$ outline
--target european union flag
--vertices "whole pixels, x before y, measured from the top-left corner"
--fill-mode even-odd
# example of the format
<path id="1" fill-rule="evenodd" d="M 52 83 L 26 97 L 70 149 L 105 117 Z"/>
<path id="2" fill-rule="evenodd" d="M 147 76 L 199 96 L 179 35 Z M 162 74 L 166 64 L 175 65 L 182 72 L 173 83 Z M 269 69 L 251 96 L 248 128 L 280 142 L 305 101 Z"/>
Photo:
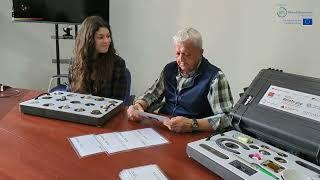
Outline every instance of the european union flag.
<path id="1" fill-rule="evenodd" d="M 313 23 L 312 18 L 303 18 L 303 25 L 312 25 Z"/>

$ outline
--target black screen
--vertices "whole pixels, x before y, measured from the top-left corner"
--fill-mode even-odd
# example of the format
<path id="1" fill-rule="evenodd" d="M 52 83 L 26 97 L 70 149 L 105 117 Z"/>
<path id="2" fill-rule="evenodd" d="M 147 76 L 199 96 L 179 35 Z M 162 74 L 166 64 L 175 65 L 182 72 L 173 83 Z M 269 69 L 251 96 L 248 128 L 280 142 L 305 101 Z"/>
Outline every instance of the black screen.
<path id="1" fill-rule="evenodd" d="M 100 16 L 109 23 L 109 0 L 12 0 L 13 4 L 13 11 L 12 15 L 14 21 L 35 22 L 63 23 L 75 24 L 79 24 L 87 17 L 92 15 L 96 15 Z"/>

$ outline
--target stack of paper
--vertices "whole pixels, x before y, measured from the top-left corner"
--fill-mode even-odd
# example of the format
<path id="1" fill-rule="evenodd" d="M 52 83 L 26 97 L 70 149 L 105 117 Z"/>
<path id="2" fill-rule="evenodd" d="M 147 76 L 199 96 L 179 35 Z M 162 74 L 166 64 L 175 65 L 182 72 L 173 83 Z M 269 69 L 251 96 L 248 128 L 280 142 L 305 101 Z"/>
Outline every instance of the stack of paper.
<path id="1" fill-rule="evenodd" d="M 108 133 L 93 135 L 93 134 L 74 137 L 69 139 L 73 147 L 79 156 L 82 157 L 102 152 L 106 152 L 110 154 L 123 151 L 127 151 L 135 149 L 142 148 L 169 143 L 169 141 L 162 136 L 152 128 L 146 128 L 142 129 L 128 131 Z"/>

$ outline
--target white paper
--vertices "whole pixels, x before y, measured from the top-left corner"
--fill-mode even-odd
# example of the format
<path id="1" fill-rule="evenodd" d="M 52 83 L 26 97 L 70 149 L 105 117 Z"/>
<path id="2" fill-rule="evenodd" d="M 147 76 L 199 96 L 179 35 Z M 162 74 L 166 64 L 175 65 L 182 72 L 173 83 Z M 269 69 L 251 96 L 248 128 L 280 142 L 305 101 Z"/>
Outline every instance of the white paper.
<path id="1" fill-rule="evenodd" d="M 145 141 L 145 144 L 150 146 L 162 144 L 167 143 L 169 142 L 157 132 L 154 129 L 150 128 L 143 128 L 145 129 L 141 129 L 135 130 L 135 133 L 138 134 L 138 138 L 139 136 L 144 143 Z"/>
<path id="2" fill-rule="evenodd" d="M 113 132 L 115 133 L 108 133 L 96 135 L 97 140 L 99 141 L 106 150 L 109 153 L 121 151 L 127 150 L 128 149 L 125 142 L 126 140 L 121 137 L 118 132 Z"/>
<path id="3" fill-rule="evenodd" d="M 85 135 L 81 136 L 73 137 L 69 139 L 72 144 L 73 147 L 80 157 L 82 157 L 98 153 L 104 152 L 104 150 L 93 134 L 88 134 L 90 135 Z"/>
<path id="4" fill-rule="evenodd" d="M 318 96 L 288 89 L 271 85 L 262 98 L 259 103 L 260 104 L 273 108 L 293 114 L 301 116 L 307 118 L 315 120 L 319 122 L 320 122 L 320 96 Z"/>
<path id="5" fill-rule="evenodd" d="M 141 111 L 135 110 L 136 113 L 143 117 L 150 119 L 154 119 L 159 121 L 162 122 L 166 120 L 170 120 L 169 119 L 168 117 L 154 114 Z"/>
<path id="6" fill-rule="evenodd" d="M 154 130 L 151 128 L 144 128 L 146 129 L 141 129 L 122 132 L 107 133 L 103 134 L 96 135 L 97 139 L 104 148 L 109 154 L 117 152 L 130 150 L 133 149 L 146 147 L 163 144 L 168 143 L 168 141 Z"/>
<path id="7" fill-rule="evenodd" d="M 162 172 L 158 166 L 154 164 L 150 165 L 148 165 L 134 168 L 126 169 L 122 170 L 119 175 L 121 180 L 146 180 L 144 179 L 153 180 L 167 180 L 167 178 Z"/>

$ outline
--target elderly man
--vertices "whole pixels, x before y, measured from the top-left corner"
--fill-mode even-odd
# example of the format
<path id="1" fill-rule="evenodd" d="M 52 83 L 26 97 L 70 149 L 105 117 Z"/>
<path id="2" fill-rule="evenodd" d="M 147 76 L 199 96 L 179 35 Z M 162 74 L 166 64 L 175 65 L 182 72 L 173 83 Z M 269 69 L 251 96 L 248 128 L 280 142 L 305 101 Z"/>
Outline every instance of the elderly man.
<path id="1" fill-rule="evenodd" d="M 145 111 L 151 106 L 160 102 L 165 98 L 164 104 L 159 111 L 159 113 L 168 115 L 173 118 L 164 122 L 164 125 L 168 127 L 171 131 L 180 132 L 205 131 L 219 130 L 230 126 L 231 122 L 228 115 L 233 105 L 233 100 L 229 85 L 225 76 L 219 68 L 213 65 L 203 56 L 202 41 L 201 34 L 196 30 L 192 28 L 187 28 L 177 32 L 173 38 L 174 42 L 176 61 L 167 64 L 162 71 L 160 76 L 152 86 L 128 108 L 127 113 L 130 120 L 138 121 L 141 119 L 135 110 Z"/>

